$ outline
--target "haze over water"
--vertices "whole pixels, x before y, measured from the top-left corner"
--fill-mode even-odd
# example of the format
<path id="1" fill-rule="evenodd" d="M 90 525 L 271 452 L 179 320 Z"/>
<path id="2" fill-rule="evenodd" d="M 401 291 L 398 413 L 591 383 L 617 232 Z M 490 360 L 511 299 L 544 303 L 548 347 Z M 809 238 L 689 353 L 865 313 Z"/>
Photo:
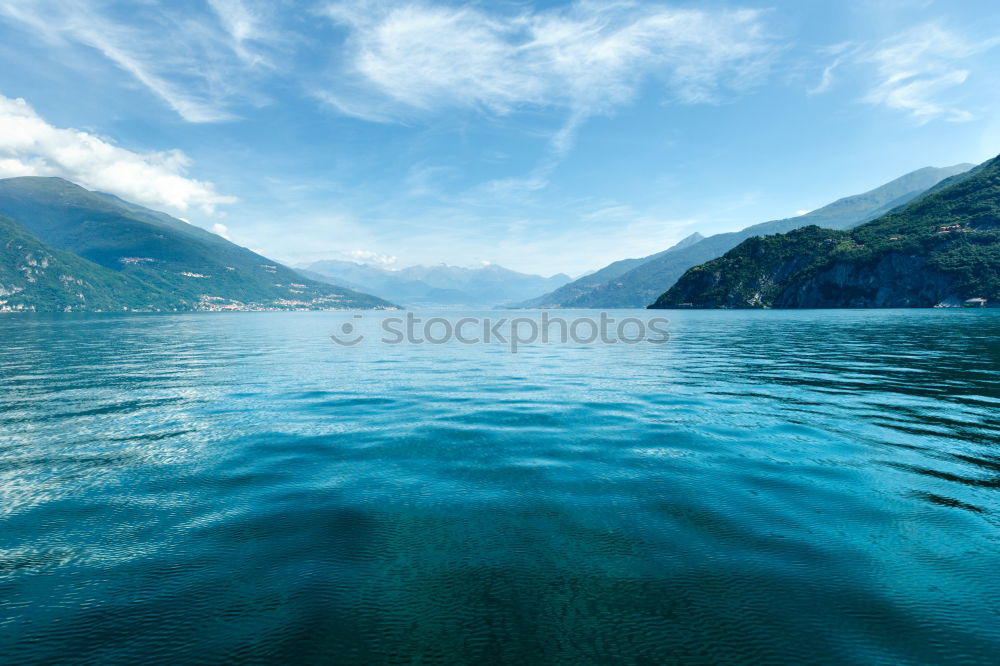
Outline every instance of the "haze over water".
<path id="1" fill-rule="evenodd" d="M 10 663 L 168 663 L 237 660 L 301 663 L 648 663 L 761 661 L 875 663 L 994 663 L 1000 645 L 1000 311 L 670 311 L 672 341 L 664 345 L 533 345 L 512 355 L 504 345 L 335 345 L 328 337 L 351 313 L 17 316 L 0 319 L 0 659 Z"/>

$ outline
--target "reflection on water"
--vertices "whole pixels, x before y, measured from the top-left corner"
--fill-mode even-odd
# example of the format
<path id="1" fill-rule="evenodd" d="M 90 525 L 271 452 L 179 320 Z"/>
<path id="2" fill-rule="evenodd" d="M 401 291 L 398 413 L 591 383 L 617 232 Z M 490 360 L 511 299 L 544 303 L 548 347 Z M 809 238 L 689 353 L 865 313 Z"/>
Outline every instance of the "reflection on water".
<path id="1" fill-rule="evenodd" d="M 510 355 L 503 346 L 334 346 L 327 336 L 346 316 L 327 313 L 148 316 L 10 316 L 0 324 L 0 661 L 82 663 L 248 661 L 388 663 L 633 663 L 761 661 L 884 663 L 994 662 L 1000 650 L 1000 530 L 1000 311 L 815 311 L 811 312 L 674 312 L 670 345 L 603 346 L 535 345 Z"/>

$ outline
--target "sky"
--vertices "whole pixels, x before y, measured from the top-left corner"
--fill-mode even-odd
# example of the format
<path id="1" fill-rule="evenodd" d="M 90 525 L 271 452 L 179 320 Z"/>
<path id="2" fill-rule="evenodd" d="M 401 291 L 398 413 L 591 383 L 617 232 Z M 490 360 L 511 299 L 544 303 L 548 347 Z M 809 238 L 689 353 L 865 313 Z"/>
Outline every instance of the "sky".
<path id="1" fill-rule="evenodd" d="M 470 267 L 490 262 L 530 273 L 578 275 L 618 259 L 654 254 L 695 231 L 708 235 L 807 212 L 841 197 L 866 191 L 917 168 L 983 161 L 1000 153 L 1000 9 L 994 0 L 890 0 L 698 2 L 408 2 L 304 0 L 1 0 L 0 5 L 0 178 L 27 175 L 57 176 L 173 214 L 277 260 L 296 265 L 324 259 L 350 259 L 391 267 L 443 263 Z"/>

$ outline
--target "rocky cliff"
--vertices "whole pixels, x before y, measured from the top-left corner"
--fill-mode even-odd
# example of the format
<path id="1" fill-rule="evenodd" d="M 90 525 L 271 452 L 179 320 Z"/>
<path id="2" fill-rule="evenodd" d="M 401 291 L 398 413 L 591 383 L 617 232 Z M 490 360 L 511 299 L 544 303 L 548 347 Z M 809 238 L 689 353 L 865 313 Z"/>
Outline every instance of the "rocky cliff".
<path id="1" fill-rule="evenodd" d="M 977 298 L 989 305 L 1000 305 L 1000 157 L 977 167 L 971 175 L 952 182 L 899 210 L 846 232 L 812 226 L 783 234 L 749 239 L 719 258 L 691 269 L 651 307 L 656 308 L 871 308 L 961 306 Z"/>

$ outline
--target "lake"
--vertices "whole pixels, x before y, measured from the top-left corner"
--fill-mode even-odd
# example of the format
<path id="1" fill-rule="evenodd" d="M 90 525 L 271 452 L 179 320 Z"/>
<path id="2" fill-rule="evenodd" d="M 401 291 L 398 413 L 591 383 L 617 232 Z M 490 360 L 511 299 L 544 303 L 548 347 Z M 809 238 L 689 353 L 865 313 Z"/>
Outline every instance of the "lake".
<path id="1" fill-rule="evenodd" d="M 735 662 L 996 663 L 1000 639 L 1000 310 L 614 312 L 612 316 L 668 317 L 670 342 L 629 344 L 526 343 L 514 354 L 503 343 L 382 344 L 376 334 L 388 313 L 246 313 L 173 315 L 13 315 L 0 318 L 0 657 L 6 663 L 195 663 L 230 661 L 297 663 L 731 663 Z M 352 347 L 331 341 L 347 322 L 363 340 Z"/>

